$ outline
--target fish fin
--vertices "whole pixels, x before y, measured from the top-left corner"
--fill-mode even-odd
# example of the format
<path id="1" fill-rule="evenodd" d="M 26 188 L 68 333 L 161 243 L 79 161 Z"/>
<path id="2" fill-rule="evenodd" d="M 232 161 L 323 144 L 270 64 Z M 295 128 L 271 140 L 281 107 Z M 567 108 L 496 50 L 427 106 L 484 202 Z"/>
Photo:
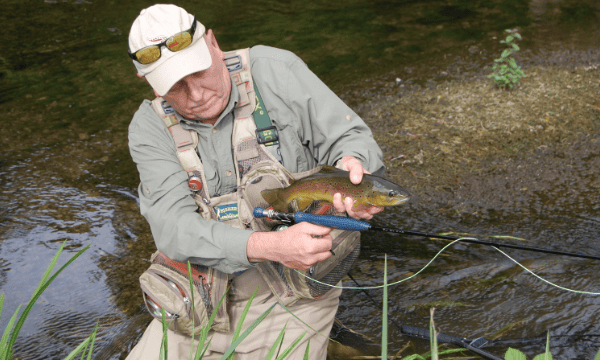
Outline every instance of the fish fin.
<path id="1" fill-rule="evenodd" d="M 341 170 L 334 167 L 330 165 L 324 164 L 326 165 L 322 165 L 321 170 L 318 172 L 325 173 L 333 173 Z"/>
<path id="2" fill-rule="evenodd" d="M 292 199 L 288 205 L 288 212 L 295 213 L 300 211 L 303 209 L 300 209 L 298 205 L 298 201 L 296 199 Z"/>
<path id="3" fill-rule="evenodd" d="M 283 189 L 272 189 L 270 190 L 263 190 L 261 193 L 262 197 L 272 206 L 274 210 L 279 211 L 287 211 L 287 205 L 284 200 L 280 198 L 280 194 Z"/>
<path id="4" fill-rule="evenodd" d="M 296 205 L 299 210 L 299 211 L 305 211 L 310 207 L 314 200 L 310 198 L 298 197 L 297 198 L 293 200 L 296 202 Z"/>
<path id="5" fill-rule="evenodd" d="M 312 214 L 318 215 L 322 215 L 329 214 L 333 204 L 327 203 L 320 203 L 318 208 L 313 211 Z"/>
<path id="6" fill-rule="evenodd" d="M 315 214 L 315 212 L 320 210 L 322 206 L 322 201 L 318 200 L 315 200 L 311 202 L 311 203 L 308 207 L 301 211 L 312 214 Z"/>

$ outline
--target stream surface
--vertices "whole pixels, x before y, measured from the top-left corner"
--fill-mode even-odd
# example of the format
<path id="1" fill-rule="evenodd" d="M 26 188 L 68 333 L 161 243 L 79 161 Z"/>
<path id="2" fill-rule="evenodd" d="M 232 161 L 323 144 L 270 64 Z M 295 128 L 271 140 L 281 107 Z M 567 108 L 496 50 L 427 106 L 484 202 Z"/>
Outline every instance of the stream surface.
<path id="1" fill-rule="evenodd" d="M 54 255 L 65 240 L 66 245 L 55 270 L 86 244 L 92 246 L 62 273 L 39 298 L 22 329 L 14 349 L 19 359 L 62 359 L 89 335 L 97 321 L 99 325 L 94 359 L 123 359 L 143 332 L 151 317 L 143 308 L 137 280 L 155 247 L 148 226 L 139 213 L 134 166 L 121 166 L 127 159 L 114 160 L 114 149 L 126 154 L 126 134 L 83 123 L 73 132 L 56 123 L 41 135 L 26 128 L 36 143 L 31 146 L 9 141 L 5 132 L 0 157 L 0 291 L 6 293 L 0 326 L 3 330 L 19 304 L 26 304 Z M 429 307 L 436 307 L 435 322 L 440 332 L 456 336 L 513 339 L 544 337 L 550 331 L 552 352 L 555 359 L 591 359 L 600 348 L 600 297 L 558 289 L 534 277 L 491 247 L 457 243 L 443 253 L 419 276 L 389 288 L 389 317 L 402 324 L 426 328 L 429 322 Z M 509 173 L 471 178 L 456 191 L 440 193 L 438 198 L 417 196 L 405 206 L 389 209 L 373 218 L 374 225 L 433 233 L 452 232 L 471 236 L 508 235 L 524 239 L 486 239 L 597 255 L 600 242 L 600 136 L 590 133 L 567 154 L 544 153 L 515 165 Z M 413 51 L 410 56 L 382 66 L 382 76 L 397 67 L 399 75 L 408 61 L 416 70 L 449 64 L 415 45 L 413 35 L 421 32 L 438 33 L 451 29 L 456 36 L 439 51 L 461 54 L 476 51 L 488 54 L 487 63 L 499 52 L 498 44 L 481 40 L 481 33 L 516 26 L 529 35 L 528 46 L 542 50 L 548 38 L 554 39 L 553 46 L 572 45 L 576 36 L 565 35 L 581 21 L 586 23 L 582 48 L 600 38 L 597 24 L 588 25 L 590 11 L 597 21 L 600 4 L 594 1 L 475 1 L 482 10 L 477 13 L 461 1 L 397 2 L 392 11 L 402 16 L 402 27 L 392 31 L 397 45 L 387 44 L 396 51 Z M 364 286 L 382 285 L 384 257 L 387 253 L 388 283 L 397 282 L 423 268 L 448 241 L 364 232 L 362 253 L 351 273 Z M 600 262 L 507 249 L 506 253 L 540 276 L 565 288 L 600 293 Z M 358 289 L 343 292 L 337 318 L 348 327 L 380 343 L 381 329 L 381 289 L 368 290 L 378 303 L 377 307 Z M 389 353 L 399 350 L 411 339 L 414 351 L 427 352 L 428 343 L 406 337 L 389 324 Z M 501 24 L 476 17 L 490 9 L 526 15 Z M 60 7 L 72 6 L 76 13 L 95 1 L 44 1 L 50 15 Z M 531 357 L 544 351 L 544 341 L 510 343 Z M 127 33 L 112 25 L 107 30 L 124 44 Z M 343 98 L 350 103 L 360 98 L 361 89 L 352 88 Z M 16 99 L 0 103 L 8 112 L 16 109 Z M 502 357 L 507 347 L 500 344 L 488 350 Z M 94 174 L 97 163 L 113 171 Z M 128 10 L 133 16 L 148 3 L 135 2 L 137 10 Z M 426 78 L 426 73 L 390 76 Z M 87 100 L 74 93 L 73 103 Z M 517 186 L 540 190 L 518 192 Z M 369 8 L 369 1 L 352 3 Z M 137 108 L 137 103 L 127 106 L 131 113 Z M 31 129 L 43 125 L 29 121 Z M 411 15 L 416 5 L 425 7 Z M 111 16 L 103 14 L 98 21 L 104 21 Z M 416 67 L 414 60 L 429 66 Z M 343 286 L 356 286 L 346 279 Z M 377 88 L 369 87 L 369 93 L 377 93 Z M 55 139 L 71 136 L 68 141 Z"/>

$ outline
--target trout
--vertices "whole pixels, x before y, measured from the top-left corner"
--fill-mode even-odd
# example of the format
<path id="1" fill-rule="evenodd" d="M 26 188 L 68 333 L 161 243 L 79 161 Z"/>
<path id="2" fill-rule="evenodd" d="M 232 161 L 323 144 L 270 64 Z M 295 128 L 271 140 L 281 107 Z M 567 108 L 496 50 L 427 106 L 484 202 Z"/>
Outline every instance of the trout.
<path id="1" fill-rule="evenodd" d="M 320 205 L 329 205 L 333 203 L 333 197 L 334 193 L 340 193 L 343 198 L 350 197 L 355 200 L 353 211 L 363 210 L 371 206 L 393 206 L 408 202 L 410 195 L 407 190 L 394 183 L 377 176 L 364 173 L 361 184 L 355 185 L 350 181 L 349 172 L 338 169 L 324 164 L 319 172 L 307 177 L 292 181 L 290 185 L 282 189 L 262 190 L 261 195 L 277 211 L 305 211 L 316 202 Z"/>

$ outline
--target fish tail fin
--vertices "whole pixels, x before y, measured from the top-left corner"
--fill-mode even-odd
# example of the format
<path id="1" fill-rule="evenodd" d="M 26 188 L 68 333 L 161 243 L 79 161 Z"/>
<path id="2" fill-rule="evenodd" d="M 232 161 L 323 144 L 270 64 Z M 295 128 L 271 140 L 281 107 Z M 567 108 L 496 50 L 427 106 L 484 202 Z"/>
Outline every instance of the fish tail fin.
<path id="1" fill-rule="evenodd" d="M 274 210 L 279 211 L 287 211 L 287 204 L 284 199 L 282 199 L 280 195 L 284 189 L 273 189 L 271 190 L 263 190 L 261 193 L 262 197 L 272 206 Z"/>

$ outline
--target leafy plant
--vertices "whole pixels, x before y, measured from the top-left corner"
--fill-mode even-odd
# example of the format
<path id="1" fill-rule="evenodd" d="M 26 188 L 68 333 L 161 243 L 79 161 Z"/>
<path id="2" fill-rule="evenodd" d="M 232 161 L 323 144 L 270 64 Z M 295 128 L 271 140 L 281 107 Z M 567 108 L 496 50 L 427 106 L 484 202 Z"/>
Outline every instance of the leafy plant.
<path id="1" fill-rule="evenodd" d="M 527 360 L 526 356 L 518 350 L 511 348 L 509 348 L 505 354 L 505 360 Z M 534 357 L 533 360 L 553 360 L 552 354 L 550 353 L 550 349 L 549 345 L 550 341 L 549 333 L 548 331 L 547 336 L 546 348 L 545 352 Z"/>
<path id="2" fill-rule="evenodd" d="M 494 60 L 495 63 L 493 67 L 494 73 L 488 75 L 488 78 L 492 78 L 496 85 L 503 88 L 511 88 L 519 82 L 521 78 L 526 76 L 519 65 L 518 66 L 515 60 L 512 56 L 512 54 L 520 50 L 519 46 L 515 43 L 514 44 L 515 39 L 521 40 L 520 34 L 515 30 L 506 29 L 505 31 L 509 34 L 505 39 L 499 42 L 508 46 L 502 53 L 500 57 Z"/>

